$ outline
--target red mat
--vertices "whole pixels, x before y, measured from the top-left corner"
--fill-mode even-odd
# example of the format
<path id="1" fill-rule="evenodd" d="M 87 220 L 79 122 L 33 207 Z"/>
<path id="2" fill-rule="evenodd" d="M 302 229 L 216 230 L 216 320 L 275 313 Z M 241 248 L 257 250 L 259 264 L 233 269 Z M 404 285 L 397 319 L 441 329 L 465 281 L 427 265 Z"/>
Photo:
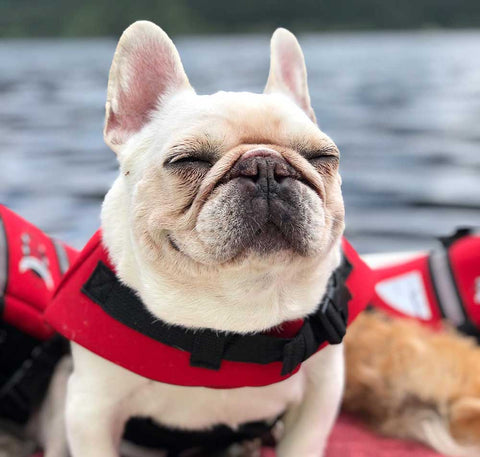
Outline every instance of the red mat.
<path id="1" fill-rule="evenodd" d="M 346 415 L 342 415 L 335 426 L 330 439 L 325 457 L 440 457 L 441 455 L 419 444 L 400 440 L 381 437 L 373 433 L 364 426 L 358 421 Z M 264 450 L 261 457 L 275 457 L 273 450 Z"/>
<path id="2" fill-rule="evenodd" d="M 329 441 L 326 457 L 440 457 L 441 455 L 419 444 L 390 438 L 381 437 L 368 430 L 364 425 L 348 416 L 342 415 L 335 427 Z"/>
<path id="3" fill-rule="evenodd" d="M 346 415 L 342 415 L 338 421 L 331 435 L 325 457 L 441 457 L 441 455 L 419 444 L 405 441 L 381 437 L 373 433 L 364 427 L 360 422 Z M 275 457 L 274 451 L 270 449 L 264 449 L 262 453 L 262 457 Z M 31 457 L 42 457 L 42 454 L 37 454 Z"/>

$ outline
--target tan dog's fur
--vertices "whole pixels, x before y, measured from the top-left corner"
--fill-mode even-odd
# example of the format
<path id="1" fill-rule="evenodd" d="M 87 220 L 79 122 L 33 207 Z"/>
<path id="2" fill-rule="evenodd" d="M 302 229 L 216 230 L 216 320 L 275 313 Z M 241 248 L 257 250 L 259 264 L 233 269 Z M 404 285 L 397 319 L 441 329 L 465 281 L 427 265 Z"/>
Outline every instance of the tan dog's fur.
<path id="1" fill-rule="evenodd" d="M 420 440 L 448 456 L 480 456 L 480 349 L 474 340 L 447 328 L 441 331 L 435 331 L 410 320 L 392 319 L 376 312 L 362 314 L 351 327 L 345 340 L 346 348 L 347 377 L 344 404 L 345 410 L 358 414 L 378 431 L 391 436 Z"/>

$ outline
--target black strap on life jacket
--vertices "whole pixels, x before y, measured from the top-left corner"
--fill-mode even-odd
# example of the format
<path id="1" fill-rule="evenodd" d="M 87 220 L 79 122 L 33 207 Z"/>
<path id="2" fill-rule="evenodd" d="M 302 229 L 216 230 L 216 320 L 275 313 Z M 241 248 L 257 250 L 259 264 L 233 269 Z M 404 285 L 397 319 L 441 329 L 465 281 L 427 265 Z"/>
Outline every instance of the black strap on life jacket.
<path id="1" fill-rule="evenodd" d="M 341 264 L 332 274 L 328 282 L 326 292 L 320 303 L 316 312 L 306 318 L 298 334 L 292 338 L 279 338 L 261 333 L 245 335 L 231 332 L 220 332 L 209 329 L 195 330 L 174 326 L 153 318 L 134 291 L 120 282 L 113 271 L 100 261 L 82 289 L 83 293 L 100 306 L 111 317 L 129 327 L 151 338 L 169 346 L 181 349 L 190 353 L 190 365 L 215 370 L 219 370 L 222 360 L 262 364 L 267 364 L 278 361 L 282 362 L 282 376 L 291 373 L 301 363 L 315 353 L 323 343 L 339 344 L 345 335 L 348 318 L 348 305 L 351 295 L 345 283 L 353 267 L 344 255 Z"/>
<path id="2" fill-rule="evenodd" d="M 47 341 L 42 341 L 18 329 L 4 321 L 3 316 L 5 308 L 5 298 L 8 281 L 8 242 L 4 222 L 0 216 L 0 419 L 22 424 L 26 423 L 43 399 L 57 363 L 62 356 L 68 352 L 68 342 L 58 334 Z M 68 267 L 68 258 L 63 250 L 63 256 L 59 262 L 61 269 Z M 62 246 L 55 247 L 58 255 L 62 253 Z"/>
<path id="3" fill-rule="evenodd" d="M 150 419 L 140 418 L 132 418 L 127 422 L 123 438 L 127 441 L 143 448 L 160 449 L 167 451 L 167 457 L 200 457 L 216 455 L 220 455 L 220 452 L 235 443 L 240 443 L 255 440 L 259 440 L 263 446 L 275 446 L 275 440 L 272 431 L 279 418 L 269 421 L 259 421 L 242 424 L 233 429 L 225 425 L 217 425 L 207 430 L 182 430 L 165 427 Z"/>
<path id="4" fill-rule="evenodd" d="M 35 409 L 39 406 L 45 395 L 56 365 L 62 356 L 68 352 L 68 343 L 66 339 L 57 335 L 46 341 L 37 340 L 12 326 L 0 320 L 0 418 L 20 424 L 26 423 Z"/>

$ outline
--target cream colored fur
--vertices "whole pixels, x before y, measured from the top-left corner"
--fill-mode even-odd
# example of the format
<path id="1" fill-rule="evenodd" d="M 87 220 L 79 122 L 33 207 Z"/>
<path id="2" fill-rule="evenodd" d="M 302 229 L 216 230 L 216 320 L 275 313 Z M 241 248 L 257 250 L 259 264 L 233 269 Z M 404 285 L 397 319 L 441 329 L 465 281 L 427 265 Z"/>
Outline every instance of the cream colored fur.
<path id="1" fill-rule="evenodd" d="M 228 164 L 244 150 L 235 148 L 245 131 L 251 136 L 276 137 L 279 144 L 290 141 L 287 134 L 294 132 L 300 137 L 304 135 L 314 136 L 313 141 L 328 141 L 311 122 L 305 122 L 305 114 L 283 96 L 242 93 L 219 93 L 207 97 L 185 92 L 172 97 L 164 107 L 169 116 L 158 116 L 121 151 L 119 156 L 121 172 L 105 199 L 102 211 L 102 225 L 105 243 L 116 266 L 119 277 L 140 293 L 144 302 L 153 314 L 168 322 L 195 327 L 204 327 L 241 332 L 264 330 L 284 321 L 299 318 L 313 311 L 323 293 L 328 277 L 339 260 L 338 246 L 332 247 L 328 254 L 307 258 L 300 258 L 283 253 L 267 257 L 251 255 L 248 261 L 229 265 L 199 265 L 179 256 L 165 243 L 159 252 L 148 242 L 135 235 L 134 213 L 139 212 L 139 201 L 150 219 L 161 212 L 156 221 L 167 229 L 173 229 L 189 221 L 178 221 L 165 206 L 168 197 L 161 198 L 162 193 L 166 193 L 162 172 L 152 168 L 152 164 L 159 164 L 169 144 L 175 143 L 177 135 L 194 137 L 207 130 L 209 138 L 224 137 L 225 150 L 233 148 Z M 325 233 L 329 242 L 327 230 L 322 230 L 326 215 L 321 213 L 319 217 L 319 233 Z M 185 132 L 184 125 L 193 125 L 193 133 Z M 136 196 L 132 205 L 132 195 L 141 191 L 145 197 Z M 203 261 L 202 253 L 194 253 Z M 191 247 L 197 240 L 189 240 Z M 156 195 L 159 201 L 151 203 Z M 187 232 L 195 229 L 187 227 Z M 213 121 L 209 116 L 213 112 Z"/>
<path id="2" fill-rule="evenodd" d="M 152 314 L 170 323 L 192 328 L 205 327 L 244 333 L 261 331 L 290 320 L 305 316 L 314 310 L 324 292 L 328 277 L 339 262 L 339 241 L 343 228 L 343 205 L 336 159 L 329 165 L 312 165 L 296 148 L 337 154 L 335 145 L 315 124 L 308 94 L 303 56 L 294 35 L 280 28 L 272 37 L 272 65 L 266 94 L 220 92 L 209 96 L 198 96 L 191 88 L 173 44 L 163 31 L 151 23 L 139 22 L 131 26 L 120 40 L 111 69 L 106 110 L 105 140 L 119 156 L 120 172 L 105 200 L 102 210 L 103 239 L 121 280 L 137 291 Z M 318 457 L 322 455 L 328 435 L 336 417 L 343 389 L 343 349 L 341 345 L 328 347 L 309 359 L 297 374 L 282 382 L 261 388 L 214 389 L 176 386 L 151 381 L 113 364 L 73 343 L 74 372 L 69 379 L 66 411 L 68 443 L 73 457 L 117 457 L 123 426 L 130 416 L 148 416 L 165 425 L 186 429 L 206 429 L 220 423 L 235 427 L 244 422 L 263 419 L 270 420 L 285 412 L 285 432 L 277 447 L 278 457 Z M 266 254 L 249 250 L 236 251 L 208 234 L 223 222 L 227 231 L 236 229 L 218 204 L 226 187 L 217 185 L 241 155 L 256 148 L 272 148 L 301 173 L 308 184 L 301 188 L 304 208 L 311 230 L 304 243 L 308 252 L 301 256 L 287 249 Z M 216 149 L 215 165 L 205 175 L 197 169 L 173 175 L 162 165 L 171 153 L 190 148 L 200 142 L 214 144 Z"/>

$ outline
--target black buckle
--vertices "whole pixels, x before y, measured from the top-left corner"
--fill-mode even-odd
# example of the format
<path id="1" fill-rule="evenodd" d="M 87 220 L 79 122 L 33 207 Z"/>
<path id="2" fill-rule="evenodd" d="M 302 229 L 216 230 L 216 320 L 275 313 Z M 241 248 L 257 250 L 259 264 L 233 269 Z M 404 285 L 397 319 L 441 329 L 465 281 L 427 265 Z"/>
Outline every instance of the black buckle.
<path id="1" fill-rule="evenodd" d="M 296 336 L 284 346 L 283 353 L 283 361 L 281 375 L 286 375 L 294 371 L 298 365 L 315 353 L 318 348 L 318 344 L 315 337 L 310 321 L 306 320 L 304 324 Z"/>
<path id="2" fill-rule="evenodd" d="M 322 304 L 316 316 L 321 324 L 327 341 L 331 344 L 340 344 L 345 336 L 347 327 L 347 313 L 337 307 L 334 302 L 327 298 Z"/>
<path id="3" fill-rule="evenodd" d="M 321 326 L 327 341 L 331 344 L 337 344 L 341 343 L 346 333 L 348 318 L 348 302 L 352 297 L 345 283 L 346 277 L 350 272 L 352 267 L 344 256 L 341 267 L 333 273 L 328 283 L 326 293 L 314 317 Z"/>
<path id="4" fill-rule="evenodd" d="M 284 375 L 291 373 L 297 366 L 316 352 L 321 344 L 326 341 L 331 344 L 337 344 L 341 343 L 346 333 L 348 320 L 348 303 L 352 297 L 345 283 L 353 267 L 344 255 L 341 265 L 334 271 L 329 279 L 326 292 L 322 300 L 316 313 L 307 318 L 297 336 L 285 345 L 283 355 L 283 362 L 281 374 Z"/>
<path id="5" fill-rule="evenodd" d="M 475 230 L 471 227 L 458 227 L 453 234 L 446 236 L 438 237 L 438 239 L 444 248 L 447 249 L 451 247 L 456 241 L 466 236 L 467 236 L 471 235 L 474 231 Z"/>

